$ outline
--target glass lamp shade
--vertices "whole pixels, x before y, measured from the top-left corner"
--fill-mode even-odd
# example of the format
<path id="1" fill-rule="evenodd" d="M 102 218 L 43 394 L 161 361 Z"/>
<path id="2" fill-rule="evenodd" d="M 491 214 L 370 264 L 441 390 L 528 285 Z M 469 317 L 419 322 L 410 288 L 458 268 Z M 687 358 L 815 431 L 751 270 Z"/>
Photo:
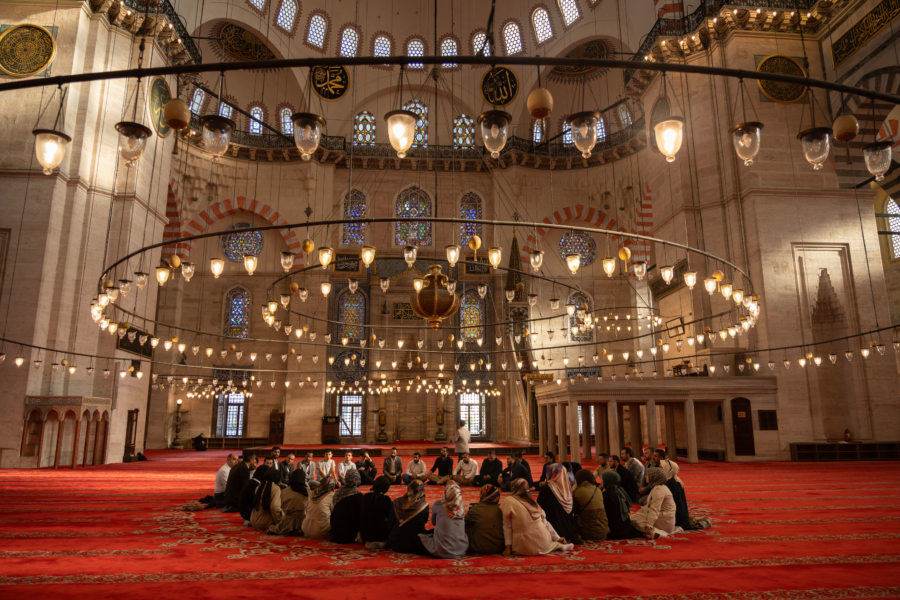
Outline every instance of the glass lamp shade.
<path id="1" fill-rule="evenodd" d="M 143 289 L 147 286 L 149 276 L 148 273 L 141 271 L 137 271 L 135 274 L 135 283 L 139 289 Z"/>
<path id="2" fill-rule="evenodd" d="M 511 115 L 505 111 L 495 110 L 485 112 L 478 116 L 477 122 L 480 128 L 485 149 L 489 151 L 494 159 L 498 158 L 505 145 L 507 140 L 509 123 L 511 122 Z"/>
<path id="3" fill-rule="evenodd" d="M 181 271 L 184 279 L 189 282 L 195 273 L 196 267 L 195 263 L 186 261 L 182 263 Z"/>
<path id="4" fill-rule="evenodd" d="M 418 117 L 416 113 L 406 110 L 394 110 L 385 114 L 384 118 L 387 125 L 388 135 L 390 144 L 397 153 L 398 158 L 405 158 L 407 152 L 414 141 L 415 127 Z"/>
<path id="5" fill-rule="evenodd" d="M 666 158 L 667 162 L 673 162 L 683 143 L 684 125 L 684 119 L 679 117 L 670 117 L 669 119 L 659 122 L 654 126 L 654 130 L 657 146 L 660 151 Z"/>
<path id="6" fill-rule="evenodd" d="M 225 263 L 224 259 L 218 258 L 214 258 L 210 260 L 210 270 L 213 275 L 217 280 L 224 271 Z"/>
<path id="7" fill-rule="evenodd" d="M 515 298 L 515 290 L 505 290 L 505 295 L 507 302 L 513 302 Z"/>
<path id="8" fill-rule="evenodd" d="M 301 154 L 301 158 L 305 161 L 310 160 L 311 156 L 318 148 L 326 122 L 321 116 L 311 113 L 302 113 L 294 113 L 292 117 L 295 144 Z"/>
<path id="9" fill-rule="evenodd" d="M 269 300 L 266 305 L 266 307 L 268 314 L 274 315 L 277 310 L 278 306 L 278 302 L 277 302 L 273 300 Z"/>
<path id="10" fill-rule="evenodd" d="M 715 293 L 717 289 L 718 281 L 714 278 L 710 277 L 705 279 L 704 280 L 704 286 L 707 292 L 711 295 Z"/>
<path id="11" fill-rule="evenodd" d="M 733 291 L 733 286 L 729 283 L 721 283 L 719 287 L 720 292 L 726 300 L 730 299 Z"/>
<path id="12" fill-rule="evenodd" d="M 734 126 L 731 130 L 733 146 L 738 157 L 743 160 L 745 166 L 751 166 L 759 151 L 761 140 L 761 131 L 763 124 L 759 122 L 746 122 Z"/>
<path id="13" fill-rule="evenodd" d="M 293 268 L 294 262 L 294 254 L 290 252 L 285 251 L 281 253 L 281 257 L 280 259 L 282 268 L 285 272 L 289 272 Z"/>
<path id="14" fill-rule="evenodd" d="M 538 250 L 530 252 L 530 262 L 531 266 L 534 271 L 539 271 L 542 265 L 543 259 L 543 251 Z"/>
<path id="15" fill-rule="evenodd" d="M 156 277 L 158 282 L 160 286 L 164 286 L 169 279 L 170 271 L 168 266 L 157 266 L 156 269 Z"/>
<path id="16" fill-rule="evenodd" d="M 733 290 L 732 295 L 733 300 L 736 305 L 741 305 L 744 297 L 744 293 L 742 289 L 738 288 Z"/>
<path id="17" fill-rule="evenodd" d="M 243 262 L 245 269 L 249 275 L 253 275 L 258 265 L 258 257 L 250 255 L 243 255 Z"/>
<path id="18" fill-rule="evenodd" d="M 455 266 L 459 259 L 460 255 L 460 247 L 457 245 L 448 245 L 445 250 L 448 263 L 451 267 Z"/>
<path id="19" fill-rule="evenodd" d="M 667 285 L 670 284 L 674 277 L 674 266 L 661 266 L 660 269 L 660 274 L 662 278 Z"/>
<path id="20" fill-rule="evenodd" d="M 577 253 L 566 254 L 566 263 L 571 273 L 574 274 L 579 270 L 581 263 L 581 255 Z"/>
<path id="21" fill-rule="evenodd" d="M 456 281 L 450 280 L 449 279 L 446 285 L 446 289 L 451 293 L 454 293 L 456 289 L 457 284 Z"/>
<path id="22" fill-rule="evenodd" d="M 608 277 L 612 277 L 615 272 L 616 266 L 616 259 L 613 257 L 607 257 L 602 260 L 602 267 L 604 271 Z"/>
<path id="23" fill-rule="evenodd" d="M 42 167 L 44 175 L 50 175 L 54 169 L 60 165 L 65 156 L 68 143 L 71 141 L 71 137 L 59 131 L 42 129 L 36 129 L 32 131 L 35 138 L 35 152 L 37 160 Z"/>
<path id="24" fill-rule="evenodd" d="M 140 159 L 144 152 L 147 141 L 151 134 L 151 130 L 147 127 L 141 124 L 134 122 L 123 121 L 116 124 L 115 127 L 119 134 L 118 143 L 118 150 L 121 157 L 127 166 L 131 167 Z"/>
<path id="25" fill-rule="evenodd" d="M 222 156 L 226 151 L 230 142 L 230 138 L 236 124 L 230 119 L 214 114 L 209 114 L 200 118 L 200 123 L 202 131 L 202 138 L 205 150 L 217 158 Z"/>
<path id="26" fill-rule="evenodd" d="M 330 282 L 326 281 L 322 282 L 320 288 L 322 293 L 324 297 L 328 296 L 332 288 L 332 284 Z"/>
<path id="27" fill-rule="evenodd" d="M 498 247 L 491 247 L 488 251 L 488 259 L 493 268 L 497 268 L 502 260 L 502 250 Z"/>
<path id="28" fill-rule="evenodd" d="M 576 308 L 574 304 L 569 303 L 565 306 L 567 314 L 571 317 L 575 314 Z"/>
<path id="29" fill-rule="evenodd" d="M 291 298 L 290 294 L 289 294 L 284 293 L 280 294 L 280 302 L 282 306 L 286 309 L 290 303 Z"/>
<path id="30" fill-rule="evenodd" d="M 300 288 L 298 291 L 298 297 L 304 302 L 308 299 L 309 295 L 309 290 L 305 288 Z"/>
<path id="31" fill-rule="evenodd" d="M 356 293 L 358 289 L 359 283 L 357 280 L 351 280 L 348 280 L 348 288 L 350 292 L 354 294 Z"/>
<path id="32" fill-rule="evenodd" d="M 404 260 L 409 267 L 413 266 L 416 260 L 417 256 L 417 248 L 414 246 L 408 245 L 403 248 L 403 256 Z"/>
<path id="33" fill-rule="evenodd" d="M 635 275 L 638 280 L 642 280 L 645 278 L 647 271 L 647 263 L 644 261 L 637 261 L 633 263 L 633 270 Z"/>
<path id="34" fill-rule="evenodd" d="M 319 261 L 323 269 L 326 269 L 331 262 L 334 256 L 333 248 L 323 246 L 318 249 L 318 255 Z"/>
<path id="35" fill-rule="evenodd" d="M 379 284 L 382 292 L 387 292 L 389 288 L 390 282 L 391 281 L 387 278 L 380 278 Z"/>
<path id="36" fill-rule="evenodd" d="M 486 284 L 478 284 L 476 288 L 476 290 L 480 298 L 485 298 L 486 294 L 487 294 L 488 288 Z"/>
<path id="37" fill-rule="evenodd" d="M 821 170 L 830 153 L 831 137 L 832 129 L 824 127 L 818 127 L 801 131 L 797 136 L 801 143 L 802 150 L 805 158 L 812 165 L 814 170 Z"/>
<path id="38" fill-rule="evenodd" d="M 582 153 L 582 157 L 586 159 L 590 157 L 597 140 L 597 131 L 598 113 L 594 111 L 586 111 L 573 114 L 566 121 L 569 125 L 574 145 Z"/>
<path id="39" fill-rule="evenodd" d="M 560 305 L 560 299 L 558 298 L 551 298 L 549 302 L 550 302 L 550 306 L 551 310 L 558 310 Z"/>
<path id="40" fill-rule="evenodd" d="M 417 277 L 413 279 L 413 286 L 416 292 L 421 292 L 425 285 L 425 280 L 421 278 Z"/>
<path id="41" fill-rule="evenodd" d="M 863 148 L 863 155 L 866 166 L 869 172 L 874 176 L 876 181 L 882 181 L 886 172 L 889 170 L 892 158 L 891 142 L 886 141 L 870 143 Z"/>
<path id="42" fill-rule="evenodd" d="M 684 272 L 684 281 L 688 288 L 692 290 L 697 282 L 697 272 Z"/>
<path id="43" fill-rule="evenodd" d="M 375 247 L 367 246 L 363 246 L 360 252 L 360 256 L 363 263 L 366 267 L 369 267 L 375 259 L 376 251 Z"/>

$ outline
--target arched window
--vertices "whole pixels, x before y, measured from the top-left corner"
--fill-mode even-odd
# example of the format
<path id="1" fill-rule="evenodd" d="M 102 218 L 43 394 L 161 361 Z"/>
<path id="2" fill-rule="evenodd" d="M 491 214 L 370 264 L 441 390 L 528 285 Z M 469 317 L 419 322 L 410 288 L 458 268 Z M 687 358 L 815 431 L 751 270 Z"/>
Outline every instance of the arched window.
<path id="1" fill-rule="evenodd" d="M 360 219 L 365 217 L 367 213 L 367 203 L 365 195 L 359 189 L 354 189 L 344 197 L 343 213 L 345 219 Z M 366 223 L 358 222 L 343 223 L 343 230 L 342 241 L 343 245 L 361 245 L 365 244 Z"/>
<path id="2" fill-rule="evenodd" d="M 575 314 L 568 318 L 569 327 L 568 336 L 569 341 L 574 342 L 588 342 L 593 341 L 593 329 L 584 326 L 584 316 L 591 313 L 592 307 L 591 302 L 587 295 L 581 292 L 576 292 L 569 296 L 568 303 L 575 305 Z"/>
<path id="3" fill-rule="evenodd" d="M 363 111 L 354 116 L 353 145 L 360 145 L 371 146 L 375 144 L 375 138 L 376 122 L 373 114 L 367 111 Z"/>
<path id="4" fill-rule="evenodd" d="M 597 142 L 601 143 L 605 142 L 607 136 L 605 122 L 602 116 L 597 121 L 596 129 L 597 135 Z"/>
<path id="5" fill-rule="evenodd" d="M 632 126 L 632 119 L 631 114 L 626 103 L 622 102 L 617 109 L 619 120 L 623 128 Z"/>
<path id="6" fill-rule="evenodd" d="M 463 295 L 460 301 L 459 316 L 460 314 L 460 337 L 464 340 L 469 340 L 473 341 L 484 337 L 484 318 L 485 312 L 484 301 L 474 289 L 468 289 Z"/>
<path id="7" fill-rule="evenodd" d="M 536 38 L 538 43 L 542 43 L 551 38 L 553 34 L 549 15 L 546 9 L 539 7 L 532 13 L 532 21 Z"/>
<path id="8" fill-rule="evenodd" d="M 483 219 L 482 201 L 480 197 L 473 192 L 468 192 L 462 196 L 460 203 L 460 217 L 464 219 Z M 464 247 L 467 245 L 471 237 L 475 235 L 482 236 L 482 225 L 478 223 L 466 222 L 460 224 L 460 238 L 459 243 Z"/>
<path id="9" fill-rule="evenodd" d="M 559 0 L 559 5 L 566 27 L 568 27 L 580 18 L 580 12 L 575 0 Z"/>
<path id="10" fill-rule="evenodd" d="M 227 337 L 238 338 L 245 338 L 249 336 L 250 317 L 251 299 L 249 291 L 242 287 L 235 287 L 227 292 L 225 300 L 225 308 L 223 334 Z"/>
<path id="11" fill-rule="evenodd" d="M 400 217 L 432 217 L 432 203 L 430 197 L 420 188 L 413 186 L 402 191 L 397 198 L 395 216 Z M 395 226 L 395 243 L 399 246 L 411 245 L 420 246 L 432 246 L 432 225 L 430 221 L 396 221 Z"/>
<path id="12" fill-rule="evenodd" d="M 518 24 L 514 22 L 508 22 L 503 29 L 503 36 L 507 55 L 514 55 L 523 52 L 521 31 Z"/>
<path id="13" fill-rule="evenodd" d="M 543 123 L 542 119 L 535 119 L 533 123 L 532 134 L 533 132 L 533 143 L 537 144 L 541 143 L 543 139 Z"/>
<path id="14" fill-rule="evenodd" d="M 249 4 L 250 4 L 255 8 L 260 11 L 262 11 L 263 10 L 265 6 L 266 0 L 248 0 Z"/>
<path id="15" fill-rule="evenodd" d="M 415 38 L 408 42 L 407 49 L 407 55 L 411 57 L 419 57 L 424 56 L 424 50 L 425 48 L 424 43 L 421 39 Z M 424 68 L 424 63 L 409 63 L 408 67 L 412 69 L 420 69 Z"/>
<path id="16" fill-rule="evenodd" d="M 338 304 L 339 338 L 347 337 L 349 342 L 358 342 L 365 337 L 364 325 L 366 320 L 366 300 L 364 294 L 357 292 L 352 294 L 348 289 L 340 295 Z"/>
<path id="17" fill-rule="evenodd" d="M 572 254 L 579 254 L 581 258 L 580 266 L 584 267 L 592 264 L 596 257 L 597 246 L 596 242 L 590 234 L 580 231 L 569 231 L 561 236 L 558 246 L 561 258 L 565 261 L 567 255 Z"/>
<path id="18" fill-rule="evenodd" d="M 453 120 L 453 144 L 455 148 L 466 148 L 470 149 L 475 147 L 475 123 L 473 118 L 463 113 Z"/>
<path id="19" fill-rule="evenodd" d="M 570 125 L 568 121 L 564 121 L 562 125 L 563 140 L 563 144 L 569 146 L 573 145 L 574 142 L 572 134 Z"/>
<path id="20" fill-rule="evenodd" d="M 293 135 L 294 127 L 293 129 L 292 113 L 292 109 L 289 107 L 283 107 L 280 114 L 281 118 L 281 122 L 282 132 L 286 135 Z"/>
<path id="21" fill-rule="evenodd" d="M 448 37 L 441 42 L 441 56 L 458 56 L 458 45 L 455 39 Z M 450 63 L 444 63 L 441 65 L 445 68 L 455 68 L 459 65 L 454 62 Z"/>
<path id="22" fill-rule="evenodd" d="M 900 259 L 900 206 L 895 199 L 889 199 L 885 207 L 885 213 L 891 216 L 887 216 L 888 229 L 891 233 L 889 240 L 889 244 L 891 248 L 892 255 L 892 259 Z"/>
<path id="23" fill-rule="evenodd" d="M 391 56 L 392 46 L 391 39 L 385 35 L 378 35 L 375 39 L 373 45 L 373 56 L 381 56 L 386 57 Z"/>
<path id="24" fill-rule="evenodd" d="M 298 10 L 297 4 L 295 0 L 283 0 L 277 14 L 275 23 L 280 28 L 289 33 L 293 31 Z"/>
<path id="25" fill-rule="evenodd" d="M 359 32 L 353 27 L 348 26 L 343 29 L 340 40 L 340 55 L 346 57 L 354 57 L 357 55 L 359 40 Z"/>
<path id="26" fill-rule="evenodd" d="M 408 110 L 418 115 L 415 127 L 414 139 L 412 145 L 414 147 L 428 147 L 428 107 L 417 99 L 413 99 L 402 106 L 403 110 Z"/>
<path id="27" fill-rule="evenodd" d="M 230 119 L 232 114 L 232 106 L 228 103 L 224 101 L 220 101 L 218 113 L 220 117 L 221 116 Z"/>
<path id="28" fill-rule="evenodd" d="M 307 36 L 307 42 L 312 45 L 318 48 L 323 48 L 327 29 L 327 22 L 324 16 L 320 14 L 313 14 L 310 18 Z"/>
<path id="29" fill-rule="evenodd" d="M 261 232 L 254 230 L 237 233 L 229 233 L 221 237 L 222 241 L 222 249 L 227 258 L 235 262 L 243 262 L 243 256 L 257 256 L 261 253 L 263 242 Z M 250 223 L 238 223 L 233 226 L 233 229 L 244 229 L 250 227 Z"/>
<path id="30" fill-rule="evenodd" d="M 490 45 L 487 41 L 487 37 L 485 31 L 478 31 L 473 35 L 472 42 L 472 55 L 491 56 L 491 50 Z"/>
<path id="31" fill-rule="evenodd" d="M 195 115 L 199 115 L 199 114 L 202 109 L 205 98 L 205 94 L 204 90 L 200 88 L 196 88 L 192 96 L 190 107 L 191 112 Z"/>
<path id="32" fill-rule="evenodd" d="M 263 131 L 264 112 L 261 106 L 252 106 L 250 112 L 249 133 L 253 135 L 261 135 Z"/>

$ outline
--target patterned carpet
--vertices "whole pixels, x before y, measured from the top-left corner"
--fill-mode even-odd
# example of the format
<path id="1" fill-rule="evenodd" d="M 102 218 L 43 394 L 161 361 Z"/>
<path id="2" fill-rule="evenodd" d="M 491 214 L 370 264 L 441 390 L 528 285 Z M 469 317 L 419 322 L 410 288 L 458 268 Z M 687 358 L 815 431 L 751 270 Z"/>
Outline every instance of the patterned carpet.
<path id="1" fill-rule="evenodd" d="M 682 464 L 681 474 L 693 513 L 711 518 L 714 528 L 654 541 L 588 543 L 567 554 L 536 557 L 469 556 L 457 561 L 445 561 L 307 540 L 267 536 L 242 526 L 238 516 L 214 511 L 182 512 L 180 505 L 210 493 L 215 472 L 227 452 L 148 452 L 151 461 L 78 470 L 3 470 L 0 478 L 0 598 L 260 598 L 273 596 L 331 598 L 526 598 L 723 599 L 900 598 L 900 570 L 900 463 L 793 464 Z M 430 500 L 438 497 L 439 487 L 428 487 Z M 476 490 L 466 489 L 466 500 L 473 501 Z M 531 456 L 534 471 L 540 462 Z"/>

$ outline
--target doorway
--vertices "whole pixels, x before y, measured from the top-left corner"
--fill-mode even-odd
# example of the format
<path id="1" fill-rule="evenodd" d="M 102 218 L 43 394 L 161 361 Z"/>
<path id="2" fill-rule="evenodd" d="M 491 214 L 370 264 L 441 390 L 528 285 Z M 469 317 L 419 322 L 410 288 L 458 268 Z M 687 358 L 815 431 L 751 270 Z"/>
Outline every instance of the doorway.
<path id="1" fill-rule="evenodd" d="M 731 401 L 732 420 L 734 444 L 734 454 L 737 456 L 751 456 L 755 455 L 755 448 L 750 401 L 745 398 L 736 398 Z"/>

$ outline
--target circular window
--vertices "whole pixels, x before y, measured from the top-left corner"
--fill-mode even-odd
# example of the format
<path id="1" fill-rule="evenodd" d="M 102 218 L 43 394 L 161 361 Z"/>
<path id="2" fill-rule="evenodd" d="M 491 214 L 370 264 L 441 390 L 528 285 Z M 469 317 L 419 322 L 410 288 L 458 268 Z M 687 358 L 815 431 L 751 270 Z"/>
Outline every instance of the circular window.
<path id="1" fill-rule="evenodd" d="M 581 255 L 581 260 L 580 264 L 582 267 L 590 265 L 596 258 L 597 245 L 594 239 L 588 234 L 584 232 L 571 231 L 564 234 L 560 239 L 558 247 L 561 256 L 564 262 L 568 254 L 577 254 Z"/>

